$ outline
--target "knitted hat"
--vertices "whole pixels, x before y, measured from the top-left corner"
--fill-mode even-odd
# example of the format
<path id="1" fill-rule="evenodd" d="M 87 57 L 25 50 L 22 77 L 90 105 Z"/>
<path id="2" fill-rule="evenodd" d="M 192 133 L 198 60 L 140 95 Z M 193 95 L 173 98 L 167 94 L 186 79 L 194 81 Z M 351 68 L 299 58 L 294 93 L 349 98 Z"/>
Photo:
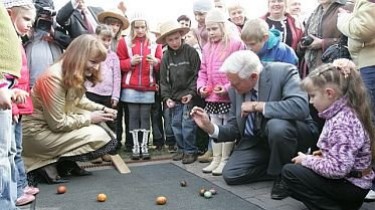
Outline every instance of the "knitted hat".
<path id="1" fill-rule="evenodd" d="M 19 77 L 21 68 L 21 42 L 18 37 L 9 16 L 7 12 L 2 4 L 0 4 L 0 43 L 0 73 L 8 73 L 15 76 Z"/>
<path id="2" fill-rule="evenodd" d="M 173 34 L 177 32 L 180 32 L 182 36 L 183 36 L 190 31 L 190 29 L 186 27 L 181 27 L 181 26 L 177 21 L 171 20 L 166 22 L 165 22 L 160 25 L 160 37 L 155 41 L 159 44 L 165 44 L 165 40 L 166 36 Z"/>
<path id="3" fill-rule="evenodd" d="M 218 7 L 225 8 L 225 5 L 224 0 L 214 0 L 215 9 L 216 8 L 220 8 Z"/>
<path id="4" fill-rule="evenodd" d="M 227 21 L 223 12 L 221 12 L 223 11 L 217 8 L 215 8 L 211 10 L 207 13 L 205 20 L 205 22 L 206 24 L 210 22 L 218 23 L 222 22 L 223 23 Z"/>
<path id="5" fill-rule="evenodd" d="M 33 4 L 32 0 L 2 0 L 3 3 L 5 8 L 8 9 L 13 8 L 11 7 L 22 6 L 29 5 L 33 5 Z"/>
<path id="6" fill-rule="evenodd" d="M 148 19 L 144 13 L 140 12 L 135 12 L 131 14 L 130 17 L 130 23 L 133 23 L 135 21 L 144 21 L 148 22 Z"/>
<path id="7" fill-rule="evenodd" d="M 196 12 L 207 12 L 212 9 L 214 8 L 214 4 L 213 0 L 195 0 L 193 3 L 193 11 Z"/>
<path id="8" fill-rule="evenodd" d="M 122 22 L 122 26 L 121 30 L 124 30 L 129 27 L 129 22 L 127 18 L 124 15 L 121 10 L 117 9 L 113 9 L 105 11 L 104 11 L 98 14 L 97 18 L 100 23 L 104 23 L 105 19 L 109 17 L 115 18 L 121 21 Z"/>

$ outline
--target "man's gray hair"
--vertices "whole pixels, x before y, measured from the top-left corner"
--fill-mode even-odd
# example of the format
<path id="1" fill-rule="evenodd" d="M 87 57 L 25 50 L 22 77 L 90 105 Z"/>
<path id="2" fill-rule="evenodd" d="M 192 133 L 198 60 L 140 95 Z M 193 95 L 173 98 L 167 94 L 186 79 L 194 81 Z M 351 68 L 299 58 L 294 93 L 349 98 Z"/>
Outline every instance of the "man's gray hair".
<path id="1" fill-rule="evenodd" d="M 225 60 L 221 67 L 219 71 L 225 73 L 237 74 L 241 79 L 246 79 L 250 77 L 251 73 L 255 72 L 259 72 L 261 71 L 263 67 L 260 61 L 258 56 L 253 52 L 249 50 L 241 50 L 233 53 Z"/>

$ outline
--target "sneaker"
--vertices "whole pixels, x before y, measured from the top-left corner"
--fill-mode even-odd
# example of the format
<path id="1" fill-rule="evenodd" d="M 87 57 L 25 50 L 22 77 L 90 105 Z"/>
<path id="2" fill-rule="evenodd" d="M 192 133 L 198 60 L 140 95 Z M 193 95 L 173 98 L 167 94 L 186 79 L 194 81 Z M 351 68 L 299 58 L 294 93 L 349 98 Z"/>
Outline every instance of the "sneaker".
<path id="1" fill-rule="evenodd" d="M 198 161 L 201 163 L 210 163 L 212 160 L 213 159 L 213 155 L 212 150 L 207 150 L 203 155 L 198 157 Z"/>
<path id="2" fill-rule="evenodd" d="M 273 186 L 271 190 L 271 198 L 275 200 L 281 200 L 286 198 L 289 197 L 290 194 L 286 183 L 285 182 L 279 175 L 274 182 Z"/>
<path id="3" fill-rule="evenodd" d="M 105 162 L 112 162 L 112 159 L 110 155 L 106 154 L 107 155 L 104 155 L 100 158 Z"/>
<path id="4" fill-rule="evenodd" d="M 25 195 L 26 194 L 31 195 L 35 195 L 39 193 L 39 189 L 36 187 L 30 186 L 26 186 L 23 191 Z"/>
<path id="5" fill-rule="evenodd" d="M 158 151 L 162 151 L 164 147 L 164 145 L 156 145 L 155 150 Z"/>
<path id="6" fill-rule="evenodd" d="M 26 205 L 34 201 L 35 200 L 35 196 L 27 194 L 24 193 L 23 195 L 18 198 L 17 198 L 16 202 L 16 206 L 21 206 Z"/>
<path id="7" fill-rule="evenodd" d="M 182 161 L 183 164 L 189 164 L 193 163 L 197 160 L 197 156 L 194 152 L 193 154 L 184 154 Z"/>
<path id="8" fill-rule="evenodd" d="M 366 195 L 365 200 L 366 201 L 374 201 L 375 199 L 375 191 L 374 190 L 370 190 L 368 194 Z"/>
<path id="9" fill-rule="evenodd" d="M 174 161 L 179 161 L 183 159 L 184 155 L 184 153 L 182 152 L 178 152 L 174 154 L 172 158 Z"/>
<path id="10" fill-rule="evenodd" d="M 177 151 L 177 149 L 175 145 L 168 145 L 168 152 L 171 153 L 176 153 Z"/>

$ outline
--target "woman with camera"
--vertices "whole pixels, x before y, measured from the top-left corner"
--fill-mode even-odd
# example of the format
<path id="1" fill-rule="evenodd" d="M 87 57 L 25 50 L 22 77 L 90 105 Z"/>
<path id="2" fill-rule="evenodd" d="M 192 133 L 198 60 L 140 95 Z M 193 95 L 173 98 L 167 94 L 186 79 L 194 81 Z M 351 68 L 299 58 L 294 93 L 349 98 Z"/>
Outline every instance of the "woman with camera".
<path id="1" fill-rule="evenodd" d="M 319 4 L 308 19 L 305 28 L 304 35 L 299 44 L 297 52 L 299 54 L 303 54 L 304 62 L 301 66 L 301 77 L 305 77 L 309 71 L 308 69 L 314 69 L 322 63 L 321 57 L 325 50 L 330 46 L 339 42 L 342 35 L 340 31 L 335 27 L 337 23 L 337 15 L 340 8 L 344 8 L 351 11 L 352 5 L 350 4 L 346 4 L 347 0 L 318 0 Z"/>

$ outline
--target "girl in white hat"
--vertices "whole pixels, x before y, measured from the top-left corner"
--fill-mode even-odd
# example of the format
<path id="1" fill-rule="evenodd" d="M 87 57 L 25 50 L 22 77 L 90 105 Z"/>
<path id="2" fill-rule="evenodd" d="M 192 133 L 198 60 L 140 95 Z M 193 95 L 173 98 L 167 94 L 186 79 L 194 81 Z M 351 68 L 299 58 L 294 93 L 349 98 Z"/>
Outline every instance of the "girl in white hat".
<path id="1" fill-rule="evenodd" d="M 144 159 L 149 159 L 150 157 L 148 150 L 148 141 L 150 130 L 150 115 L 152 103 L 155 103 L 155 93 L 158 89 L 154 73 L 160 69 L 160 62 L 162 55 L 162 46 L 157 44 L 156 43 L 149 29 L 149 24 L 145 17 L 142 13 L 135 13 L 131 19 L 129 36 L 119 40 L 117 52 L 120 60 L 120 67 L 123 74 L 121 84 L 122 90 L 120 98 L 121 101 L 128 104 L 129 114 L 129 131 L 133 137 L 132 159 L 138 159 L 141 157 Z M 139 132 L 143 132 L 143 137 L 140 146 L 138 139 Z"/>
<path id="2" fill-rule="evenodd" d="M 212 122 L 218 125 L 226 124 L 230 107 L 230 101 L 227 91 L 230 85 L 228 80 L 224 73 L 219 72 L 219 69 L 226 58 L 232 53 L 239 50 L 243 50 L 246 48 L 242 41 L 236 36 L 234 36 L 229 33 L 228 24 L 224 14 L 221 10 L 216 8 L 208 12 L 205 21 L 206 27 L 208 34 L 208 43 L 203 47 L 202 56 L 202 62 L 198 77 L 197 86 L 197 90 L 201 97 L 205 99 L 206 103 L 205 109 L 208 113 Z M 221 175 L 224 167 L 228 159 L 234 145 L 234 141 L 228 138 L 228 142 L 218 143 L 211 141 L 213 156 L 212 162 L 202 170 L 205 173 L 211 173 L 214 175 Z"/>

